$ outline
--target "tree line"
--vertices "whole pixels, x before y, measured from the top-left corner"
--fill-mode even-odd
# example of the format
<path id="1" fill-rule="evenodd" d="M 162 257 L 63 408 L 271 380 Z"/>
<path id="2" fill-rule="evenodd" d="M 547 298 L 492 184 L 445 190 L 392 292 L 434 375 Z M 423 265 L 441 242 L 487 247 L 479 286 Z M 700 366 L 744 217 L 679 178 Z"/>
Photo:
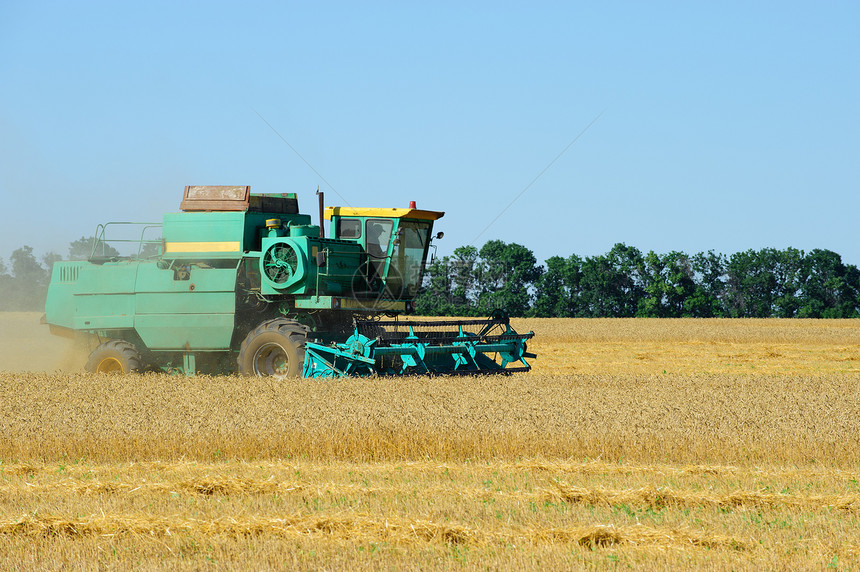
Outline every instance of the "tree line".
<path id="1" fill-rule="evenodd" d="M 553 256 L 540 266 L 531 251 L 522 245 L 495 240 L 487 242 L 480 250 L 473 246 L 458 247 L 453 254 L 432 261 L 425 275 L 422 291 L 416 301 L 417 312 L 426 315 L 474 316 L 487 314 L 500 307 L 514 316 L 559 317 L 725 317 L 844 318 L 860 317 L 860 272 L 856 266 L 843 263 L 840 255 L 830 250 L 818 249 L 807 252 L 793 248 L 749 250 L 728 256 L 710 251 L 691 255 L 677 251 L 661 254 L 618 243 L 603 255 L 583 257 L 573 254 L 567 257 Z"/>
<path id="2" fill-rule="evenodd" d="M 532 251 L 522 245 L 493 240 L 481 247 L 461 246 L 452 255 L 434 259 L 428 266 L 420 294 L 416 300 L 416 312 L 423 315 L 480 316 L 501 308 L 514 316 L 556 317 L 728 317 L 843 318 L 860 317 L 860 272 L 856 266 L 843 263 L 839 254 L 818 248 L 807 253 L 796 248 L 749 250 L 726 256 L 712 251 L 690 255 L 677 251 L 660 254 L 619 243 L 603 255 L 584 257 L 573 254 L 567 257 L 554 256 L 539 265 Z M 7 264 L 0 258 L 0 311 L 42 311 L 53 264 L 63 257 L 51 252 L 38 259 L 28 245 L 13 251 Z M 69 244 L 69 260 L 87 260 L 92 250 L 92 238 L 83 237 Z M 109 246 L 100 245 L 109 256 L 119 254 Z"/>

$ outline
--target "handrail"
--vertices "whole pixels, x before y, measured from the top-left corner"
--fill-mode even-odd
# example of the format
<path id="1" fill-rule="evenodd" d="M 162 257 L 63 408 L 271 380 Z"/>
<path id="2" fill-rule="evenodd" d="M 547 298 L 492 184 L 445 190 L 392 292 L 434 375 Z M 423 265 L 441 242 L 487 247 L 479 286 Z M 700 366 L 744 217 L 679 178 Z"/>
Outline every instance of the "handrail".
<path id="1" fill-rule="evenodd" d="M 126 243 L 138 245 L 137 258 L 141 255 L 144 245 L 149 244 L 162 244 L 163 241 L 161 237 L 157 239 L 145 239 L 144 236 L 147 231 L 153 228 L 162 228 L 162 223 L 150 222 L 126 222 L 118 221 L 99 224 L 93 237 L 93 241 L 89 258 L 91 260 L 99 258 L 98 253 L 99 246 L 101 246 L 101 254 L 100 258 L 107 258 L 106 249 L 109 245 L 108 243 Z M 111 238 L 107 236 L 108 227 L 113 226 L 141 226 L 140 238 L 136 239 L 130 238 Z M 119 255 L 118 258 L 132 258 L 134 255 Z"/>

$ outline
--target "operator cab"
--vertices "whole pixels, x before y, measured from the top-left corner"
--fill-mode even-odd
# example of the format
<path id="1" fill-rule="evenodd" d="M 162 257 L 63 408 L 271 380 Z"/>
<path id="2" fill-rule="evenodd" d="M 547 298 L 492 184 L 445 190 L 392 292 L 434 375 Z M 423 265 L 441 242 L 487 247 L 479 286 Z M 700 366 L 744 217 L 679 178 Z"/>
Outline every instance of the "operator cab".
<path id="1" fill-rule="evenodd" d="M 335 239 L 354 241 L 362 245 L 367 258 L 366 267 L 368 278 L 377 278 L 383 281 L 387 293 L 397 299 L 414 298 L 418 293 L 428 252 L 433 222 L 443 216 L 444 212 L 420 210 L 416 208 L 370 208 L 326 207 L 325 218 L 330 220 Z"/>

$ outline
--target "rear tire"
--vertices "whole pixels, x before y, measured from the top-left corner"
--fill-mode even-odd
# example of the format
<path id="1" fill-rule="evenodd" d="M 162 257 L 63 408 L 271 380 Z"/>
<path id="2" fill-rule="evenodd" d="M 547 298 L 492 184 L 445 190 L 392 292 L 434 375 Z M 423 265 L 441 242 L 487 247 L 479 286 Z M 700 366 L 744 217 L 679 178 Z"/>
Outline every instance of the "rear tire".
<path id="1" fill-rule="evenodd" d="M 85 366 L 86 371 L 94 373 L 116 373 L 125 374 L 143 371 L 143 361 L 140 353 L 133 344 L 122 340 L 110 340 L 99 345 L 91 354 Z"/>
<path id="2" fill-rule="evenodd" d="M 298 377 L 302 376 L 305 353 L 304 345 L 306 341 L 308 328 L 293 320 L 279 318 L 263 322 L 248 334 L 242 343 L 237 361 L 239 373 L 252 376 L 271 376 L 279 378 Z"/>

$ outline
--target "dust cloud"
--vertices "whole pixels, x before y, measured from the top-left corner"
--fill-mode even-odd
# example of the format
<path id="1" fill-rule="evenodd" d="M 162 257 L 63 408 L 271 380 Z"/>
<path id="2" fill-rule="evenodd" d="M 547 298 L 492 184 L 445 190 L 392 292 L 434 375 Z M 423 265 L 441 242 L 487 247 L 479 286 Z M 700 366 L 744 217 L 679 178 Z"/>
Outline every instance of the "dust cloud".
<path id="1" fill-rule="evenodd" d="M 85 338 L 73 339 L 52 335 L 47 325 L 40 324 L 41 312 L 0 312 L 0 371 L 15 372 L 51 372 L 58 371 L 71 372 L 82 371 L 91 350 L 91 342 Z"/>

